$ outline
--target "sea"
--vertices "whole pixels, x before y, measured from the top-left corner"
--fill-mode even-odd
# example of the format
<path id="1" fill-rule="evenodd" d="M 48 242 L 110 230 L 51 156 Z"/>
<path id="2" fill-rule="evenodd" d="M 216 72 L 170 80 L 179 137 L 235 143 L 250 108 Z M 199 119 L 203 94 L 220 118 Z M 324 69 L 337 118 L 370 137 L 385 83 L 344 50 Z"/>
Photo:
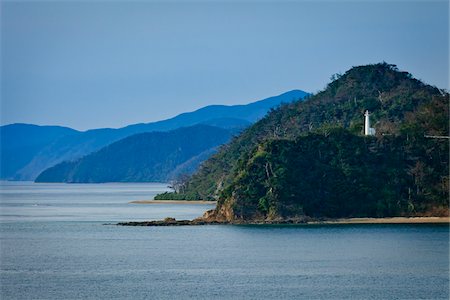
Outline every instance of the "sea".
<path id="1" fill-rule="evenodd" d="M 178 219 L 193 219 L 214 206 L 206 204 L 134 204 L 130 201 L 152 199 L 155 194 L 168 190 L 167 185 L 158 183 L 66 184 L 49 184 L 26 182 L 0 182 L 0 299 L 326 299 L 449 299 L 449 226 L 444 224 L 388 225 L 293 225 L 275 226 L 221 225 L 162 227 L 128 227 L 113 225 L 122 221 L 156 220 L 171 217 Z"/>

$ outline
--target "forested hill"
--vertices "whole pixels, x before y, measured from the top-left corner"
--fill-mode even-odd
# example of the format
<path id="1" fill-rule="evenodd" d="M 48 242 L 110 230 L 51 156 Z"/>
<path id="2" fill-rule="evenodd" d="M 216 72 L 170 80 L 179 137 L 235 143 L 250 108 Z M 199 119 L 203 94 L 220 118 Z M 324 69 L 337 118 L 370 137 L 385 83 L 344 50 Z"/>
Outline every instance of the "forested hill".
<path id="1" fill-rule="evenodd" d="M 266 117 L 249 128 L 202 165 L 200 169 L 184 186 L 186 198 L 219 199 L 216 217 L 228 219 L 284 218 L 302 215 L 319 217 L 373 216 L 433 214 L 448 213 L 448 139 L 428 138 L 424 135 L 448 136 L 448 94 L 413 78 L 411 74 L 399 71 L 396 66 L 383 63 L 352 68 L 343 75 L 336 75 L 326 89 L 304 101 L 285 105 L 269 113 Z M 363 137 L 363 113 L 367 108 L 371 113 L 372 124 L 377 133 L 375 137 Z"/>
<path id="2" fill-rule="evenodd" d="M 213 154 L 218 146 L 227 142 L 234 131 L 206 125 L 196 125 L 167 132 L 152 132 L 133 135 L 107 146 L 96 152 L 75 161 L 61 163 L 44 171 L 37 177 L 36 182 L 69 182 L 73 183 L 114 182 L 165 182 L 178 176 L 191 173 L 197 168 L 199 163 Z"/>

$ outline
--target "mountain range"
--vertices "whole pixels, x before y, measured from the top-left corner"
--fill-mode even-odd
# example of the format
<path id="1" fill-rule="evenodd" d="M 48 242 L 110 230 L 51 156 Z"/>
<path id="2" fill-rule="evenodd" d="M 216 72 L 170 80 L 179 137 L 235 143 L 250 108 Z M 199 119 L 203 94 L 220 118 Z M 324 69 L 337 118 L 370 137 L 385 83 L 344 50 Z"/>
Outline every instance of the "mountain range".
<path id="1" fill-rule="evenodd" d="M 196 170 L 199 164 L 213 153 L 217 147 L 227 142 L 233 134 L 232 130 L 206 125 L 195 125 L 165 132 L 151 132 L 132 135 L 111 144 L 95 152 L 74 161 L 65 161 L 45 170 L 36 178 L 36 182 L 98 183 L 105 182 L 169 182 L 182 175 L 187 175 Z"/>
<path id="2" fill-rule="evenodd" d="M 261 118 L 272 108 L 276 107 L 282 103 L 286 103 L 301 99 L 308 94 L 302 90 L 293 90 L 282 94 L 245 105 L 211 105 L 192 112 L 181 114 L 169 119 L 156 122 L 135 124 L 117 129 L 105 128 L 88 130 L 83 132 L 64 127 L 52 126 L 40 126 L 24 124 L 13 124 L 0 127 L 0 144 L 1 170 L 0 179 L 15 180 L 33 180 L 44 170 L 65 161 L 75 161 L 106 146 L 129 136 L 140 133 L 158 131 L 168 131 L 183 127 L 201 124 L 213 126 L 229 130 L 236 130 L 243 129 Z"/>
<path id="3" fill-rule="evenodd" d="M 79 132 L 71 128 L 56 126 L 40 126 L 28 124 L 11 124 L 11 125 L 0 126 L 0 159 L 1 157 L 0 169 L 1 179 L 12 179 L 16 177 L 17 172 L 30 163 L 33 158 L 47 147 L 56 141 L 61 138 L 79 133 Z"/>

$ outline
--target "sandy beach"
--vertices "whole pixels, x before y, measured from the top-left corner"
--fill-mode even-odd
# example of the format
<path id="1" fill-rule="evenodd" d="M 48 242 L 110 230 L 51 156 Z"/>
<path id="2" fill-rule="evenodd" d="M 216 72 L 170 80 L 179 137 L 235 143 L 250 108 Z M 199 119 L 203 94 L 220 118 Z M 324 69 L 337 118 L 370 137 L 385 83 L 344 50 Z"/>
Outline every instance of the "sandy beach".
<path id="1" fill-rule="evenodd" d="M 128 203 L 137 204 L 208 204 L 215 205 L 216 201 L 193 200 L 192 201 L 182 200 L 181 200 L 135 200 L 137 201 L 132 201 Z"/>
<path id="2" fill-rule="evenodd" d="M 318 221 L 308 222 L 308 224 L 404 224 L 437 223 L 450 223 L 450 217 L 394 217 L 390 218 L 353 218 L 330 220 Z"/>

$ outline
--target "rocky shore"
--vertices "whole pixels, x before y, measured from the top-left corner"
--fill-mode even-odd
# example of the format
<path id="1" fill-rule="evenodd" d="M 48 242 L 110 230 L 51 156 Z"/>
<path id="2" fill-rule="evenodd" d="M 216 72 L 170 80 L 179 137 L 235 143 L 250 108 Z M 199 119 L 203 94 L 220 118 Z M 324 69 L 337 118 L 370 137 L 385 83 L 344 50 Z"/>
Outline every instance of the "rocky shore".
<path id="1" fill-rule="evenodd" d="M 162 220 L 153 221 L 123 222 L 116 224 L 122 226 L 185 226 L 208 225 L 225 225 L 229 224 L 236 225 L 287 225 L 304 224 L 315 225 L 338 224 L 450 224 L 450 217 L 402 217 L 380 218 L 356 218 L 334 219 L 315 219 L 305 216 L 285 219 L 281 218 L 272 219 L 248 220 L 239 219 L 229 220 L 218 217 L 213 210 L 205 213 L 202 217 L 192 220 L 178 220 L 169 217 Z"/>
<path id="2" fill-rule="evenodd" d="M 193 226 L 198 225 L 225 225 L 229 224 L 238 225 L 260 225 L 293 224 L 306 224 L 309 222 L 313 221 L 313 219 L 306 217 L 299 217 L 283 219 L 282 218 L 272 219 L 254 219 L 252 220 L 236 219 L 231 220 L 217 214 L 216 210 L 211 210 L 206 212 L 202 217 L 197 218 L 193 220 L 177 220 L 173 218 L 168 217 L 163 220 L 151 221 L 127 222 L 123 222 L 116 224 L 122 226 L 185 226 L 189 225 Z"/>
<path id="3" fill-rule="evenodd" d="M 197 225 L 211 225 L 228 224 L 228 222 L 209 221 L 201 220 L 203 219 L 185 220 L 177 220 L 174 218 L 166 218 L 163 220 L 151 221 L 129 222 L 122 222 L 117 224 L 117 225 L 124 226 L 176 226 Z"/>

